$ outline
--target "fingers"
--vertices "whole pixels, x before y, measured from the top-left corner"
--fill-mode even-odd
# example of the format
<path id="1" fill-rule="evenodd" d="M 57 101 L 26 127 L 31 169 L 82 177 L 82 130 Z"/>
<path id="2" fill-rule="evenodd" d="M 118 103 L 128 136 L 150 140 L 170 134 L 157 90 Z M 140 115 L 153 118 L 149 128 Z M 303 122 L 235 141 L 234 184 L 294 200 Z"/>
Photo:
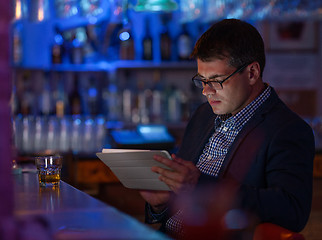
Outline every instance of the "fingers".
<path id="1" fill-rule="evenodd" d="M 172 154 L 173 161 L 179 164 L 189 168 L 190 169 L 194 169 L 196 168 L 194 164 L 190 161 L 183 160 L 183 159 L 178 157 L 174 154 Z"/>
<path id="2" fill-rule="evenodd" d="M 173 170 L 171 170 L 156 166 L 151 168 L 153 172 L 155 172 L 164 176 L 170 178 L 179 182 L 183 182 L 185 177 L 190 173 L 188 172 L 193 172 L 198 171 L 193 163 L 189 161 L 186 161 L 182 159 L 177 157 L 173 154 L 172 156 L 173 160 L 170 160 L 166 158 L 159 156 L 154 156 L 155 160 L 162 163 L 171 169 Z"/>
<path id="3" fill-rule="evenodd" d="M 187 168 L 179 162 L 176 162 L 176 160 L 171 160 L 164 158 L 160 156 L 155 156 L 154 159 L 159 162 L 162 163 L 171 169 L 171 170 L 165 168 L 159 167 L 156 166 L 151 168 L 153 172 L 155 172 L 165 177 L 178 181 L 180 181 L 180 177 L 181 175 L 186 173 L 187 172 Z"/>
<path id="4" fill-rule="evenodd" d="M 173 170 L 178 172 L 182 171 L 185 167 L 188 167 L 190 169 L 195 167 L 193 163 L 189 161 L 186 161 L 180 158 L 176 157 L 176 155 L 174 154 L 172 154 L 172 158 L 173 160 L 168 159 L 161 156 L 157 155 L 154 156 L 154 160 L 158 161 L 158 162 L 162 163 Z"/>
<path id="5" fill-rule="evenodd" d="M 174 171 L 166 169 L 159 167 L 151 167 L 152 171 L 157 173 L 166 178 L 174 180 L 178 182 L 182 182 L 184 175 L 188 172 L 184 169 L 183 169 L 180 171 Z"/>
<path id="6" fill-rule="evenodd" d="M 183 160 L 183 159 L 177 157 L 173 154 L 172 156 L 173 160 L 168 159 L 160 156 L 154 156 L 155 160 L 162 163 L 168 167 L 172 169 L 172 170 L 160 167 L 155 166 L 151 168 L 153 172 L 159 173 L 159 179 L 164 182 L 169 186 L 171 190 L 177 193 L 178 192 L 186 189 L 190 189 L 194 187 L 199 179 L 200 173 L 196 166 L 192 162 Z"/>
<path id="7" fill-rule="evenodd" d="M 184 171 L 183 166 L 178 162 L 157 155 L 153 158 L 157 161 L 163 164 L 173 170 L 166 169 L 161 167 L 155 166 L 151 168 L 152 171 L 159 174 L 159 179 L 168 185 L 170 189 L 174 192 L 177 192 L 177 190 L 182 181 L 180 173 Z"/>
<path id="8" fill-rule="evenodd" d="M 162 181 L 167 184 L 172 191 L 176 193 L 178 192 L 180 188 L 180 184 L 176 181 L 170 178 L 163 176 L 165 175 L 160 175 L 159 177 L 160 181 Z"/>

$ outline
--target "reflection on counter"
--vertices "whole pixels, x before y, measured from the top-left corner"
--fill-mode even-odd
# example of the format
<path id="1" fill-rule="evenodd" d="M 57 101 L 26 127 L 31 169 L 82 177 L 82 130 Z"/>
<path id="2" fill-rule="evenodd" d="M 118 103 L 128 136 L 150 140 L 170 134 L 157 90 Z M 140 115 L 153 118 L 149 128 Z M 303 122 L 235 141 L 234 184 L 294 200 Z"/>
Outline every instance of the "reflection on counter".
<path id="1" fill-rule="evenodd" d="M 58 188 L 43 188 L 39 187 L 38 179 L 36 173 L 22 173 L 24 174 L 14 175 L 14 187 L 15 205 L 14 214 L 21 219 L 25 219 L 28 217 L 37 216 L 42 219 L 50 231 L 54 238 L 41 238 L 44 239 L 139 239 L 168 239 L 168 237 L 148 227 L 113 207 L 94 198 L 62 181 Z M 24 230 L 31 235 L 33 233 L 23 228 L 30 225 L 21 224 L 15 233 L 19 235 Z M 37 237 L 40 235 L 40 228 L 37 228 Z M 28 235 L 32 239 L 41 239 Z"/>

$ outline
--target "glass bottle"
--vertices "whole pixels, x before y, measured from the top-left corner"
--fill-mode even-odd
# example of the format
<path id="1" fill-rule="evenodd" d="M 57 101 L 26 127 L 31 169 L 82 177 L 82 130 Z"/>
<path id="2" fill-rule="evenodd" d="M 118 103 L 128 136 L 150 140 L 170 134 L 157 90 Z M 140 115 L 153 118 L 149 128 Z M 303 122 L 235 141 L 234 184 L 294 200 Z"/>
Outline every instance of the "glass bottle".
<path id="1" fill-rule="evenodd" d="M 65 114 L 66 116 L 66 110 L 68 103 L 68 101 L 65 90 L 64 82 L 60 74 L 56 77 L 58 77 L 57 81 L 56 98 L 56 116 L 61 117 L 63 117 Z"/>
<path id="2" fill-rule="evenodd" d="M 120 59 L 125 60 L 133 60 L 134 58 L 134 41 L 131 30 L 129 29 L 122 29 L 120 32 L 119 36 L 120 42 Z"/>
<path id="3" fill-rule="evenodd" d="M 56 27 L 56 34 L 55 34 L 53 43 L 51 51 L 52 57 L 52 63 L 55 64 L 60 64 L 62 63 L 63 55 L 63 43 L 64 41 L 62 36 Z"/>
<path id="4" fill-rule="evenodd" d="M 147 22 L 145 28 L 145 35 L 143 39 L 143 60 L 152 60 L 153 58 L 152 40 L 152 37 L 149 30 L 149 26 Z"/>
<path id="5" fill-rule="evenodd" d="M 72 115 L 76 115 L 81 114 L 81 97 L 79 93 L 79 85 L 78 81 L 79 81 L 77 73 L 74 73 L 73 86 L 72 92 L 70 93 L 69 100 L 70 104 L 71 112 Z"/>
<path id="6" fill-rule="evenodd" d="M 50 84 L 50 80 L 49 82 L 48 76 L 45 76 L 44 81 L 44 83 L 41 95 L 41 99 L 40 104 L 41 102 L 40 108 L 42 115 L 51 115 L 53 112 L 53 101 L 52 90 Z"/>
<path id="7" fill-rule="evenodd" d="M 161 18 L 162 23 L 161 28 L 160 44 L 161 54 L 161 60 L 163 61 L 167 61 L 171 59 L 171 52 L 172 44 L 172 40 L 170 36 L 168 26 L 167 26 L 170 19 L 170 16 L 168 15 L 163 15 Z"/>
<path id="8" fill-rule="evenodd" d="M 84 41 L 84 33 L 81 28 L 79 28 L 75 30 L 75 34 L 73 40 L 72 38 L 71 55 L 71 62 L 74 64 L 82 64 L 84 59 L 83 49 Z"/>
<path id="9" fill-rule="evenodd" d="M 165 27 L 161 30 L 163 30 L 161 34 L 161 43 L 160 41 L 161 47 L 160 45 L 161 51 L 161 58 L 163 61 L 167 61 L 171 59 L 171 39 L 168 33 L 168 31 L 166 27 Z"/>
<path id="10" fill-rule="evenodd" d="M 12 53 L 13 58 L 13 60 L 12 58 L 14 64 L 17 65 L 21 64 L 23 59 L 23 50 L 22 33 L 23 27 L 21 23 L 17 22 L 13 27 L 13 34 L 12 38 L 13 44 L 13 55 Z"/>
<path id="11" fill-rule="evenodd" d="M 95 83 L 95 80 L 92 76 L 89 80 L 89 86 L 87 90 L 87 104 L 90 116 L 91 115 L 97 115 L 99 111 L 98 108 L 98 91 L 97 87 Z"/>
<path id="12" fill-rule="evenodd" d="M 192 40 L 187 30 L 187 27 L 184 23 L 182 26 L 182 30 L 178 38 L 178 45 L 177 43 L 178 48 L 178 52 L 179 60 L 185 61 L 183 60 L 188 60 L 192 50 Z"/>

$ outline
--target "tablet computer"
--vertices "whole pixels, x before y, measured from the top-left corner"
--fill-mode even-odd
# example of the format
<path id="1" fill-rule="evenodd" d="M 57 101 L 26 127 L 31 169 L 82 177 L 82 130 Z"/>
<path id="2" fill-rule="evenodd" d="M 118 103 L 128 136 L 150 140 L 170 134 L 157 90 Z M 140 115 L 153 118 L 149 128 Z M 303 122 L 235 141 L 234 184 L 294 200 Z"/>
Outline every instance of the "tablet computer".
<path id="1" fill-rule="evenodd" d="M 148 150 L 126 149 L 103 149 L 102 152 L 96 154 L 99 159 L 111 169 L 111 170 L 125 187 L 134 189 L 149 190 L 158 190 L 171 191 L 169 187 L 163 182 L 159 180 L 159 174 L 152 172 L 151 169 L 152 166 L 159 166 L 168 169 L 172 170 L 163 164 L 154 160 L 153 157 L 155 155 L 159 155 L 171 159 L 170 155 L 167 151 L 163 150 Z"/>

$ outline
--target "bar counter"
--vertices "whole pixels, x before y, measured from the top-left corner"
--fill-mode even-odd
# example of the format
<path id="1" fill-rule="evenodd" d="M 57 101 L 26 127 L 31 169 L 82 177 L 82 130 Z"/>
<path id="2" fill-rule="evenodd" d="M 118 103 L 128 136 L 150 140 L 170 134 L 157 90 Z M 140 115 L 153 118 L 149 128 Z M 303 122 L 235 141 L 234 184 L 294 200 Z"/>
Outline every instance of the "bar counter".
<path id="1" fill-rule="evenodd" d="M 149 228 L 135 219 L 104 203 L 98 200 L 62 181 L 60 183 L 59 187 L 52 188 L 42 187 L 39 186 L 37 174 L 32 172 L 14 175 L 14 183 L 15 217 L 19 218 L 40 216 L 49 222 L 50 231 L 53 233 L 54 239 L 90 239 L 168 239 L 166 236 Z"/>

